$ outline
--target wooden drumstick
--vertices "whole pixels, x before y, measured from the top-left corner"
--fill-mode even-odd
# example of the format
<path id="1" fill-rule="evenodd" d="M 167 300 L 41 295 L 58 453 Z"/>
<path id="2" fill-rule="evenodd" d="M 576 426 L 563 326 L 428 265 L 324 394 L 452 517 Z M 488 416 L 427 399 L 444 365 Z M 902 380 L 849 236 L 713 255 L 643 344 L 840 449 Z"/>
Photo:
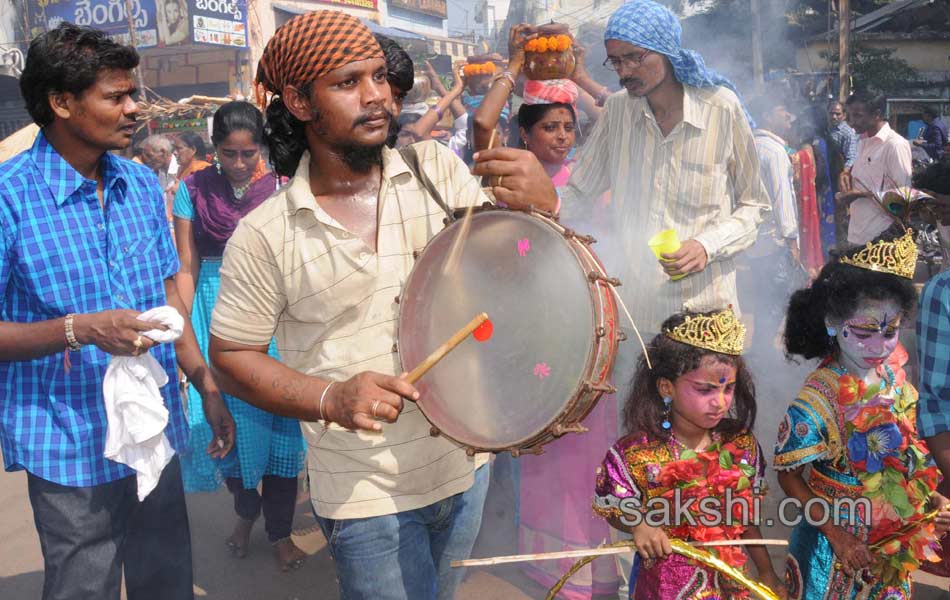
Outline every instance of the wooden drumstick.
<path id="1" fill-rule="evenodd" d="M 425 359 L 415 368 L 409 373 L 406 379 L 411 385 L 417 381 L 479 327 L 488 320 L 488 315 L 483 312 L 475 317 L 466 325 L 454 334 L 444 343 Z"/>

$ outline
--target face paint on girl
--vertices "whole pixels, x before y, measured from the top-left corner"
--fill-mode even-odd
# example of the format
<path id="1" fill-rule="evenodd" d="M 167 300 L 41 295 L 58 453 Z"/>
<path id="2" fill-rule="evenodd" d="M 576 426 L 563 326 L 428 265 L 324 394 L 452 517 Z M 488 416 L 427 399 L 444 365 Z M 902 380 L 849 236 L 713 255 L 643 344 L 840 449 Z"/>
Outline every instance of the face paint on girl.
<path id="1" fill-rule="evenodd" d="M 713 429 L 728 413 L 733 401 L 736 381 L 736 370 L 734 366 L 721 362 L 714 356 L 705 356 L 697 369 L 683 374 L 673 382 L 672 407 L 674 426 L 675 430 L 677 418 L 682 418 L 697 427 L 707 430 Z"/>
<path id="2" fill-rule="evenodd" d="M 898 345 L 898 330 L 902 317 L 899 307 L 892 300 L 864 300 L 859 305 L 854 314 L 838 328 L 837 339 L 840 350 L 839 361 L 852 373 L 857 374 L 872 371 L 883 365 Z"/>

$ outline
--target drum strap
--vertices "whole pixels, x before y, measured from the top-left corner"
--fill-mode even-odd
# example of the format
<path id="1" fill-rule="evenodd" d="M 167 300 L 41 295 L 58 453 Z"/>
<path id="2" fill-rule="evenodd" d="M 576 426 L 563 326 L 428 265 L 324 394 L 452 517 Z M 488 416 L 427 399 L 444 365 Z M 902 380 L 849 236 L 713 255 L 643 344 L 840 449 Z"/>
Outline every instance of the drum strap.
<path id="1" fill-rule="evenodd" d="M 446 214 L 449 222 L 455 221 L 455 217 L 452 211 L 445 202 L 438 190 L 425 172 L 421 167 L 419 157 L 415 149 L 410 144 L 398 149 L 398 151 L 415 176 L 433 199 Z"/>

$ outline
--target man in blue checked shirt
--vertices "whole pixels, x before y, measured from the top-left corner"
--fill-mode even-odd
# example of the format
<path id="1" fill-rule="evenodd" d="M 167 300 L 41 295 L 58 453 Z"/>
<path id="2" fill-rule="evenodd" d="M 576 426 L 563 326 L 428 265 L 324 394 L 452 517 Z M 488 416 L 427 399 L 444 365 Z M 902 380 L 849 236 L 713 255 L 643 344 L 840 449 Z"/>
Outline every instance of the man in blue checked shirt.
<path id="1" fill-rule="evenodd" d="M 920 369 L 919 398 L 917 407 L 918 431 L 926 440 L 937 465 L 943 474 L 941 493 L 950 493 L 950 271 L 945 271 L 929 280 L 922 293 L 917 322 L 917 346 Z M 914 188 L 926 190 L 934 199 L 930 204 L 940 224 L 945 226 L 950 225 L 950 166 L 943 162 L 931 164 L 924 172 L 915 175 Z M 950 576 L 950 544 L 945 538 L 941 552 L 942 562 L 935 564 L 922 565 L 923 570 L 944 577 Z"/>
<path id="2" fill-rule="evenodd" d="M 205 412 L 217 438 L 209 452 L 222 457 L 233 445 L 233 423 L 189 328 L 175 347 L 154 344 L 141 333 L 155 327 L 136 318 L 144 310 L 167 304 L 186 314 L 173 280 L 179 265 L 165 221 L 164 201 L 155 175 L 145 167 L 109 154 L 110 150 L 127 148 L 134 132 L 137 109 L 132 71 L 140 60 L 134 49 L 117 44 L 98 31 L 65 23 L 32 41 L 20 85 L 28 110 L 41 129 L 32 148 L 0 165 L 0 394 L 4 407 L 0 419 L 0 439 L 6 470 L 27 470 L 29 494 L 45 563 L 44 600 L 119 599 L 123 571 L 129 600 L 193 598 L 189 528 L 177 456 L 165 469 L 156 488 L 140 503 L 133 470 L 103 458 L 106 427 L 102 382 L 111 355 L 128 356 L 151 351 L 173 382 L 177 380 L 176 351 L 181 367 L 205 398 Z M 170 417 L 165 433 L 175 450 L 184 447 L 186 427 L 177 385 L 167 385 L 160 389 Z"/>

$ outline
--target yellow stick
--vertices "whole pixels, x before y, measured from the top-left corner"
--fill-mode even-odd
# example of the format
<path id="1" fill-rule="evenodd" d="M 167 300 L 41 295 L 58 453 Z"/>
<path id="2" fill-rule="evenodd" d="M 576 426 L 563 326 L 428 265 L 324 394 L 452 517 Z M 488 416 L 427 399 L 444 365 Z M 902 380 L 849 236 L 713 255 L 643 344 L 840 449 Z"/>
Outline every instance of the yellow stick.
<path id="1" fill-rule="evenodd" d="M 468 324 L 458 331 L 448 340 L 426 358 L 414 369 L 408 374 L 407 381 L 412 384 L 419 380 L 426 373 L 473 332 L 477 328 L 488 319 L 488 315 L 483 312 L 471 320 Z"/>
<path id="2" fill-rule="evenodd" d="M 566 558 L 588 557 L 629 553 L 637 551 L 631 546 L 619 546 L 546 553 L 502 556 L 478 559 L 460 560 L 450 562 L 451 567 L 487 566 L 519 562 L 551 560 Z M 759 545 L 788 546 L 788 541 L 775 539 L 741 539 L 737 540 L 713 541 L 704 543 L 694 542 L 690 543 L 691 546 L 709 547 L 722 546 L 754 546 Z"/>
<path id="3" fill-rule="evenodd" d="M 488 151 L 489 150 L 493 148 L 497 132 L 497 128 L 493 128 L 491 132 L 487 147 Z"/>

